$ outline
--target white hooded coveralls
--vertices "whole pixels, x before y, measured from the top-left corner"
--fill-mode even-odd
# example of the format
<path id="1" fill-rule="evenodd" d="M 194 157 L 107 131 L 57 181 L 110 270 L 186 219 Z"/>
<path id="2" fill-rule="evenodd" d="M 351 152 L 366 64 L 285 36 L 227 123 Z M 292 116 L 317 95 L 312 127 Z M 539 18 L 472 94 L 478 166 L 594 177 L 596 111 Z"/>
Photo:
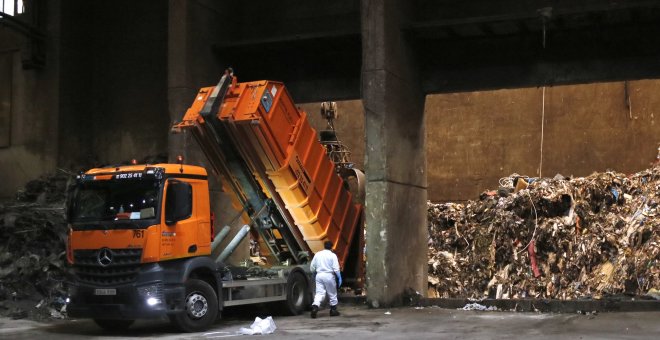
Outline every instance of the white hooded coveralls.
<path id="1" fill-rule="evenodd" d="M 313 305 L 319 307 L 326 294 L 327 293 L 331 307 L 338 304 L 336 283 L 335 278 L 335 273 L 340 276 L 340 269 L 337 256 L 330 250 L 325 249 L 316 253 L 310 264 L 310 268 L 313 273 L 316 273 L 315 284 L 316 282 L 316 290 Z"/>

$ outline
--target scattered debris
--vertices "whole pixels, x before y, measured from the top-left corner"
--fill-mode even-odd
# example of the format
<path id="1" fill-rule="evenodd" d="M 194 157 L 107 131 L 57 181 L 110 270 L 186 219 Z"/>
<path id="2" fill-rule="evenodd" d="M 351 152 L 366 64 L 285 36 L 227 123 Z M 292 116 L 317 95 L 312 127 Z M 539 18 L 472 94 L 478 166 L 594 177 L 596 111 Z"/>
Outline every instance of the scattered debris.
<path id="1" fill-rule="evenodd" d="M 614 172 L 595 173 L 585 178 L 568 178 L 558 175 L 553 178 L 528 178 L 513 176 L 503 179 L 499 191 L 488 191 L 481 195 L 479 200 L 460 204 L 454 203 L 428 204 L 429 251 L 428 280 L 430 297 L 506 298 L 534 298 L 555 299 L 600 298 L 613 295 L 655 295 L 660 286 L 660 168 L 656 167 L 629 176 Z"/>
<path id="2" fill-rule="evenodd" d="M 589 316 L 594 315 L 594 316 L 598 314 L 598 311 L 586 311 L 578 310 L 576 313 L 580 315 L 585 315 Z"/>
<path id="3" fill-rule="evenodd" d="M 59 311 L 64 306 L 65 290 L 63 283 L 66 263 L 65 252 L 65 245 L 67 230 L 65 215 L 65 202 L 66 190 L 69 183 L 69 176 L 59 174 L 45 177 L 28 182 L 24 188 L 18 192 L 15 201 L 0 203 L 0 299 L 2 303 L 0 315 L 17 319 L 28 318 L 36 320 L 45 320 L 65 317 Z"/>
<path id="4" fill-rule="evenodd" d="M 460 310 L 473 311 L 471 310 L 482 311 L 498 311 L 497 307 L 493 306 L 487 307 L 478 303 L 470 303 L 461 308 L 457 308 Z"/>
<path id="5" fill-rule="evenodd" d="M 647 296 L 651 297 L 657 300 L 660 300 L 660 289 L 652 288 L 647 292 Z"/>
<path id="6" fill-rule="evenodd" d="M 414 289 L 410 287 L 407 287 L 404 291 L 402 298 L 404 304 L 405 303 L 406 303 L 410 306 L 419 306 L 420 302 L 420 301 L 423 297 L 422 296 L 419 292 Z"/>

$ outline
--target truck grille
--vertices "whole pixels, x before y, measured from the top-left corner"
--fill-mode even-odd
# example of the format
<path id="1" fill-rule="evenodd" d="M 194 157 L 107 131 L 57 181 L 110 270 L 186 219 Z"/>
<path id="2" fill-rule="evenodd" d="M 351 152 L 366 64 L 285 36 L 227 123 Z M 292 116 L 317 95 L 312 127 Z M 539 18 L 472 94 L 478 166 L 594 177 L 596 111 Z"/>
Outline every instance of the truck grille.
<path id="1" fill-rule="evenodd" d="M 141 261 L 142 249 L 117 249 L 101 248 L 103 249 L 81 250 L 74 250 L 74 271 L 78 278 L 81 282 L 95 285 L 116 285 L 130 283 L 135 281 Z"/>

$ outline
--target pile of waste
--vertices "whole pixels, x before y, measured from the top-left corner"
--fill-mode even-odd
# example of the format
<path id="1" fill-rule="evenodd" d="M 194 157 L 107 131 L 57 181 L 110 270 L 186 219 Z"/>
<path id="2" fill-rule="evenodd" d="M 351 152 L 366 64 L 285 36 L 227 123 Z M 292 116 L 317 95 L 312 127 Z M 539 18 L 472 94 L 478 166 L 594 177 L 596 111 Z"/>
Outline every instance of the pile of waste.
<path id="1" fill-rule="evenodd" d="M 501 181 L 499 190 L 483 192 L 479 200 L 459 203 L 428 204 L 429 254 L 428 271 L 429 297 L 491 298 L 596 299 L 612 296 L 657 296 L 660 286 L 660 168 L 655 167 L 632 175 L 613 172 L 595 173 L 587 177 L 569 178 L 558 175 L 553 178 L 529 178 L 513 175 Z"/>
<path id="2" fill-rule="evenodd" d="M 28 182 L 23 190 L 18 192 L 14 201 L 0 203 L 0 316 L 15 318 L 28 318 L 36 320 L 45 320 L 53 318 L 63 318 L 66 294 L 65 288 L 63 283 L 66 263 L 65 246 L 67 231 L 65 216 L 65 196 L 70 176 L 59 174 L 44 177 Z"/>

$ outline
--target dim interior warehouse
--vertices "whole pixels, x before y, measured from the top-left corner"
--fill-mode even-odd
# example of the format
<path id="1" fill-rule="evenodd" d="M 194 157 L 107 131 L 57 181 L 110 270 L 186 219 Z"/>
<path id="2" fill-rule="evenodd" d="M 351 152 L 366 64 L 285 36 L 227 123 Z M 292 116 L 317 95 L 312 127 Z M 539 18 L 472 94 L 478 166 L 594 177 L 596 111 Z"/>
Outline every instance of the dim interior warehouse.
<path id="1" fill-rule="evenodd" d="M 654 116 L 660 113 L 660 1 L 471 0 L 330 0 L 304 1 L 152 0 L 148 1 L 0 0 L 0 273 L 0 336 L 13 338 L 133 336 L 212 337 L 265 334 L 281 338 L 306 338 L 312 334 L 366 338 L 463 338 L 524 337 L 645 338 L 657 335 L 660 306 L 660 131 Z"/>

